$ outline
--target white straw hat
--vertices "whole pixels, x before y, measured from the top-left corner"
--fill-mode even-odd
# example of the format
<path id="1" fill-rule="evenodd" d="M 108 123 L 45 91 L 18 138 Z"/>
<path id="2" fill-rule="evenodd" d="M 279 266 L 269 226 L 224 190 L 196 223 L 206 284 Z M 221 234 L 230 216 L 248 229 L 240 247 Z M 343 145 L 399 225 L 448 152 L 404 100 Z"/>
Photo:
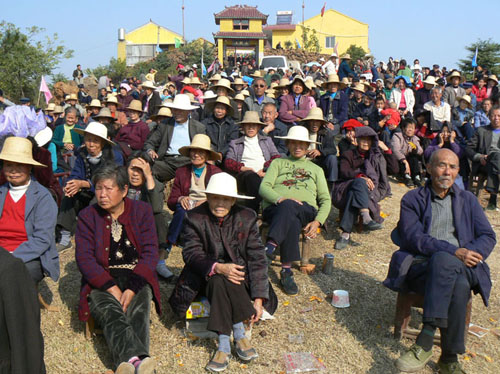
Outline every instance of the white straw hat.
<path id="1" fill-rule="evenodd" d="M 107 127 L 104 125 L 98 122 L 90 122 L 85 129 L 76 128 L 72 129 L 77 133 L 83 135 L 87 134 L 91 134 L 96 136 L 104 140 L 110 144 L 115 146 L 115 143 L 107 138 L 108 133 L 107 132 Z"/>
<path id="2" fill-rule="evenodd" d="M 52 138 L 53 136 L 53 132 L 50 127 L 47 126 L 36 134 L 34 138 L 39 148 L 40 147 L 41 147 L 48 143 Z"/>
<path id="3" fill-rule="evenodd" d="M 148 88 L 154 90 L 156 89 L 156 85 L 155 87 L 152 81 L 145 81 L 142 85 L 143 88 Z"/>
<path id="4" fill-rule="evenodd" d="M 232 197 L 242 199 L 254 199 L 254 197 L 239 195 L 237 189 L 237 182 L 235 178 L 227 173 L 223 172 L 212 175 L 206 188 L 203 192 L 207 194 L 211 194 Z"/>
<path id="5" fill-rule="evenodd" d="M 274 136 L 277 138 L 288 140 L 293 140 L 311 143 L 321 144 L 320 143 L 313 141 L 309 139 L 309 132 L 307 128 L 303 126 L 297 125 L 296 126 L 292 126 L 289 130 L 287 135 L 285 136 Z"/>
<path id="6" fill-rule="evenodd" d="M 197 109 L 199 107 L 191 105 L 190 99 L 188 95 L 184 94 L 179 94 L 177 95 L 176 95 L 172 103 L 166 103 L 164 106 L 169 108 L 189 111 Z"/>
<path id="7" fill-rule="evenodd" d="M 211 90 L 207 90 L 202 97 L 203 100 L 204 98 L 204 100 L 217 98 L 217 95 Z"/>

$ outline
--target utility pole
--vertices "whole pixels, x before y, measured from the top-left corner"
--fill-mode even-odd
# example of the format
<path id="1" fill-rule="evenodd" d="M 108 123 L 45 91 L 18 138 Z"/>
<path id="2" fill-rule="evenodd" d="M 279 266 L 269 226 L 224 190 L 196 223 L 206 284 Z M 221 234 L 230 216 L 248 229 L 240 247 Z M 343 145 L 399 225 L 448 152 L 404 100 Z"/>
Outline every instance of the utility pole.
<path id="1" fill-rule="evenodd" d="M 185 33 L 184 16 L 184 8 L 185 10 L 184 4 L 184 0 L 182 2 L 182 21 L 183 37 L 183 44 L 185 45 L 186 41 L 185 43 Z"/>
<path id="2" fill-rule="evenodd" d="M 302 7 L 302 25 L 304 25 L 304 18 L 305 4 L 305 0 L 303 0 Z"/>

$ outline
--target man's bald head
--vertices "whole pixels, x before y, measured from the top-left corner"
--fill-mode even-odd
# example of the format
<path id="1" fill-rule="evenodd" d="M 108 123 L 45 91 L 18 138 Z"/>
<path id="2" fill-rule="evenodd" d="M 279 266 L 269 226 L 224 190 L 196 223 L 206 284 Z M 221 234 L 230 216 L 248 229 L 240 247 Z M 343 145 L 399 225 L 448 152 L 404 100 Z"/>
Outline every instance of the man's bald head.
<path id="1" fill-rule="evenodd" d="M 428 164 L 431 165 L 440 161 L 437 161 L 444 157 L 448 157 L 455 158 L 457 163 L 459 162 L 458 156 L 452 151 L 449 149 L 443 148 L 433 152 L 429 160 Z"/>
<path id="2" fill-rule="evenodd" d="M 431 182 L 434 190 L 439 193 L 443 192 L 445 194 L 455 181 L 459 171 L 459 160 L 457 155 L 452 151 L 448 149 L 441 149 L 436 151 L 432 154 L 428 164 L 428 170 L 431 176 Z"/>

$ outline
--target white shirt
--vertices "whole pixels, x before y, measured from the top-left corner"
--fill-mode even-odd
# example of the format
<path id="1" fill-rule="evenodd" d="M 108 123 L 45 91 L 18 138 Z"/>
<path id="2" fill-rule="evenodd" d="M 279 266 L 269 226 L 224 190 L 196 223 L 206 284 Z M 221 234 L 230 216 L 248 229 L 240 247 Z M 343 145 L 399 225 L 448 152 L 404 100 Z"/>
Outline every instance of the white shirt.
<path id="1" fill-rule="evenodd" d="M 322 67 L 322 70 L 323 72 L 326 76 L 334 74 L 337 74 L 338 68 L 338 67 L 332 60 L 328 60 Z"/>
<path id="2" fill-rule="evenodd" d="M 449 104 L 441 100 L 441 105 L 436 106 L 433 101 L 429 101 L 424 104 L 424 110 L 431 111 L 431 120 L 432 128 L 434 128 L 435 121 L 445 122 L 450 122 L 451 118 L 451 108 Z"/>
<path id="3" fill-rule="evenodd" d="M 14 186 L 9 183 L 9 193 L 14 202 L 18 202 L 23 196 L 26 192 L 31 182 L 31 179 L 26 185 L 20 186 Z"/>
<path id="4" fill-rule="evenodd" d="M 261 148 L 259 144 L 258 135 L 251 138 L 245 136 L 244 143 L 244 148 L 242 157 L 241 161 L 246 167 L 250 167 L 256 172 L 264 168 L 265 159 Z"/>

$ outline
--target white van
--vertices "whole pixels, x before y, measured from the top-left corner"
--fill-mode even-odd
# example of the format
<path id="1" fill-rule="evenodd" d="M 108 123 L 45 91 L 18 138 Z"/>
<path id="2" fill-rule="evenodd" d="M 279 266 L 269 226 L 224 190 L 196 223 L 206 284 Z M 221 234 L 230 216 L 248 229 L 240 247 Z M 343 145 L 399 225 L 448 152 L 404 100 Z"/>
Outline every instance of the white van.
<path id="1" fill-rule="evenodd" d="M 274 70 L 281 69 L 284 71 L 286 71 L 289 69 L 289 65 L 286 56 L 271 55 L 270 56 L 266 56 L 262 57 L 261 65 L 260 66 L 260 70 L 264 70 L 267 71 L 271 68 L 276 69 Z"/>

